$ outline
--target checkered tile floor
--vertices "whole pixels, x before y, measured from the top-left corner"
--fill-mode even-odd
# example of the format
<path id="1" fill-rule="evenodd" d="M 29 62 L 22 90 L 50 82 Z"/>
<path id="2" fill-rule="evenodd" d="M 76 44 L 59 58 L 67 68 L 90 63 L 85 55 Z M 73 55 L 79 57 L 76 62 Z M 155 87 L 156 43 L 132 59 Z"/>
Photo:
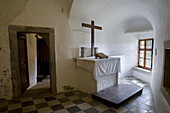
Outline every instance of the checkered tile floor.
<path id="1" fill-rule="evenodd" d="M 133 77 L 125 77 L 120 80 L 121 83 L 130 84 L 135 84 L 140 86 L 144 88 L 142 95 L 129 101 L 125 104 L 117 109 L 110 106 L 105 105 L 97 101 L 92 99 L 91 96 L 85 93 L 79 91 L 75 91 L 67 93 L 62 93 L 54 95 L 50 94 L 45 94 L 41 96 L 37 95 L 30 97 L 19 98 L 14 100 L 8 101 L 0 101 L 0 113 L 154 113 L 154 109 L 151 91 L 149 84 L 142 81 Z"/>

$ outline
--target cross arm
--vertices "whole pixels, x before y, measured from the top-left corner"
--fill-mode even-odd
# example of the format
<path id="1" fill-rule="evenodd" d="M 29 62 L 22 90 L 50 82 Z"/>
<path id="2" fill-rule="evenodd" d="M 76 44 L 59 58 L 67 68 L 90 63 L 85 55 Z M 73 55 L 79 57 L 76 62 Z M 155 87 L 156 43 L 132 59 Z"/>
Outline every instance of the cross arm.
<path id="1" fill-rule="evenodd" d="M 91 25 L 83 23 L 82 22 L 82 26 L 85 27 L 91 28 Z"/>
<path id="2" fill-rule="evenodd" d="M 85 27 L 92 28 L 100 30 L 102 30 L 102 27 L 91 25 L 84 23 L 82 23 L 82 26 Z"/>
<path id="3" fill-rule="evenodd" d="M 95 29 L 102 30 L 102 27 L 96 26 L 94 26 Z"/>

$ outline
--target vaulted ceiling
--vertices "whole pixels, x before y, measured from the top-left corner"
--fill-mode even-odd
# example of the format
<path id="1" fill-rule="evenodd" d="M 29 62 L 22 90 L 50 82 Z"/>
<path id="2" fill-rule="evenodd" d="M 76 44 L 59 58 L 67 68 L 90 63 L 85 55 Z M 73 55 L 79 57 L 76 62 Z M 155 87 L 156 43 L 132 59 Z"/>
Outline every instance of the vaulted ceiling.
<path id="1" fill-rule="evenodd" d="M 149 18 L 150 20 L 152 15 L 151 13 L 152 9 L 149 8 L 151 7 L 147 7 L 153 3 L 153 2 L 146 0 L 74 0 L 71 10 L 70 14 L 70 18 L 69 18 L 72 30 L 73 29 L 77 29 L 86 30 L 81 27 L 81 22 L 90 23 L 91 20 L 94 20 L 97 25 L 101 25 L 103 28 L 103 30 L 112 31 L 113 28 L 117 26 L 121 26 L 124 31 L 124 32 L 138 30 L 136 31 L 143 30 L 151 30 L 152 28 L 152 26 L 148 20 Z"/>

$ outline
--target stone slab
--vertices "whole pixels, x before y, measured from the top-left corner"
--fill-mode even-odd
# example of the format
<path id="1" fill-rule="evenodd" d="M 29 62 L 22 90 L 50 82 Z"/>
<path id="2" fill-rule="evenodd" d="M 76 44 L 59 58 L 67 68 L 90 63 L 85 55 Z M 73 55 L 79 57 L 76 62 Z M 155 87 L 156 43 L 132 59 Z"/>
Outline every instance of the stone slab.
<path id="1" fill-rule="evenodd" d="M 120 83 L 122 84 L 115 85 L 100 91 L 100 92 L 92 94 L 92 98 L 102 102 L 110 105 L 114 107 L 118 107 L 120 106 L 130 99 L 137 95 L 141 95 L 143 88 L 137 86 L 133 84 L 129 85 L 128 84 L 124 84 Z"/>

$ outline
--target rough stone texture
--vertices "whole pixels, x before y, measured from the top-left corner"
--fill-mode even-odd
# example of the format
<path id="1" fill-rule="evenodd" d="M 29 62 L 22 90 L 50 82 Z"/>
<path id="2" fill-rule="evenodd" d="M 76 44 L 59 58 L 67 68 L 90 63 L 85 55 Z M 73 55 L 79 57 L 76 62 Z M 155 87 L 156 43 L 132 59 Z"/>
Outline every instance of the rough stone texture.
<path id="1" fill-rule="evenodd" d="M 55 28 L 55 38 L 56 42 L 53 41 L 52 43 L 56 43 L 55 48 L 57 48 L 56 52 L 57 58 L 57 62 L 53 62 L 53 63 L 58 65 L 57 70 L 57 78 L 59 79 L 56 85 L 58 87 L 58 91 L 62 91 L 64 85 L 68 85 L 76 87 L 76 77 L 75 71 L 74 64 L 72 61 L 72 54 L 71 49 L 72 49 L 68 44 L 69 42 L 68 37 L 70 36 L 68 18 L 69 12 L 68 6 L 72 7 L 71 6 L 72 2 L 67 0 L 38 0 L 36 1 L 32 0 L 26 1 L 28 0 L 16 0 L 15 3 L 7 1 L 3 1 L 3 2 L 0 6 L 1 11 L 0 16 L 1 20 L 0 33 L 0 46 L 1 50 L 0 51 L 3 54 L 0 54 L 0 77 L 2 82 L 0 84 L 0 98 L 4 98 L 8 99 L 12 98 L 13 93 L 12 89 L 13 89 L 12 85 L 11 76 L 10 52 L 9 40 L 8 27 L 10 25 L 34 26 L 37 27 L 48 27 Z M 8 73 L 4 78 L 4 72 L 3 71 L 8 69 Z M 64 64 L 66 65 L 61 66 L 59 65 Z M 70 74 L 71 73 L 74 75 L 70 76 Z M 68 71 L 63 71 L 65 70 L 70 70 Z M 69 51 L 70 52 L 65 52 L 65 51 Z M 20 6 L 22 7 L 17 7 Z M 63 12 L 62 10 L 63 7 Z M 57 55 L 60 54 L 59 56 Z"/>
<path id="2" fill-rule="evenodd" d="M 20 76 L 19 69 L 18 52 L 17 37 L 17 33 L 19 32 L 34 33 L 34 32 L 39 34 L 40 33 L 48 33 L 49 35 L 48 39 L 49 41 L 50 59 L 49 63 L 50 67 L 51 83 L 51 89 L 52 93 L 56 93 L 56 67 L 55 48 L 55 44 L 54 29 L 51 28 L 37 27 L 16 26 L 10 25 L 9 28 L 10 47 L 11 53 L 11 63 L 12 75 L 13 87 L 13 91 L 14 97 L 17 97 L 22 94 L 21 93 Z"/>
<path id="3" fill-rule="evenodd" d="M 9 43 L 9 39 L 4 37 L 8 37 L 8 27 L 6 26 L 0 26 L 0 31 L 4 31 L 2 32 L 0 32 L 0 49 L 1 47 L 0 54 L 0 98 L 5 98 L 9 99 L 12 98 L 12 84 L 11 77 L 10 56 Z"/>

